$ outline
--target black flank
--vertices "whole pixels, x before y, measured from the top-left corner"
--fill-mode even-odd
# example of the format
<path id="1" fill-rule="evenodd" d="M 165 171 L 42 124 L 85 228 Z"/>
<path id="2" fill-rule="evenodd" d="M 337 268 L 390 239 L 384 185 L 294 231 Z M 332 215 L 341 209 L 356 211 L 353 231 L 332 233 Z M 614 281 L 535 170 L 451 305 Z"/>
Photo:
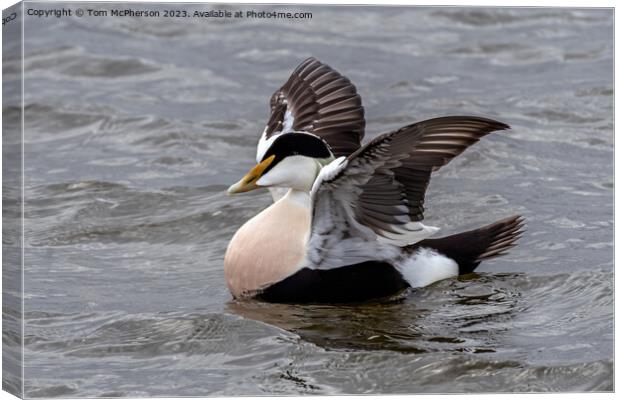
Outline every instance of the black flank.
<path id="1" fill-rule="evenodd" d="M 305 268 L 293 275 L 269 287 L 256 297 L 260 299 L 271 302 L 288 303 L 337 303 L 356 302 L 391 296 L 400 292 L 409 286 L 397 270 L 387 263 L 373 261 L 327 270 L 318 270 Z"/>

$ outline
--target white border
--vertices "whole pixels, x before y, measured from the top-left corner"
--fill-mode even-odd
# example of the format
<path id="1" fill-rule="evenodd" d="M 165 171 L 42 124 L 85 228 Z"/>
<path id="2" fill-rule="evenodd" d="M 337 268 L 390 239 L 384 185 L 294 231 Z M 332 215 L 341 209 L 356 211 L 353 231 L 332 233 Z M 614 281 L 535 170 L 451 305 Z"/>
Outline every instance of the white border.
<path id="1" fill-rule="evenodd" d="M 455 0 L 439 1 L 427 0 L 418 2 L 409 0 L 390 0 L 385 2 L 362 0 L 299 0 L 294 1 L 276 0 L 263 1 L 251 0 L 227 0 L 216 2 L 192 2 L 196 3 L 204 3 L 223 4 L 227 3 L 242 4 L 293 4 L 316 5 L 379 5 L 383 6 L 394 5 L 421 6 L 472 6 L 495 7 L 566 7 L 593 8 L 598 7 L 615 8 L 614 2 L 607 0 L 571 1 L 543 0 L 536 1 L 530 0 L 515 1 L 509 0 L 500 2 L 491 0 Z M 399 399 L 407 398 L 425 400 L 448 399 L 456 396 L 460 399 L 471 400 L 482 397 L 488 399 L 513 399 L 517 396 L 525 396 L 529 399 L 554 398 L 563 400 L 592 399 L 603 399 L 616 398 L 615 394 L 598 393 L 590 394 L 564 392 L 555 394 L 485 394 L 465 395 L 427 395 L 341 396 L 329 396 L 329 399 L 338 400 L 390 398 Z M 617 114 L 615 107 L 615 77 L 618 69 L 615 59 L 617 41 L 614 15 L 614 134 Z M 615 192 L 615 178 L 614 180 L 614 244 L 617 230 L 617 223 L 615 212 L 617 206 Z M 1 9 L 5 9 L 17 2 L 9 0 L 0 0 Z M 269 397 L 240 397 L 244 399 L 251 400 L 278 399 L 283 397 Z M 106 2 L 133 3 L 145 3 L 145 1 L 129 0 L 109 0 Z M 0 400 L 16 399 L 12 395 L 2 391 L 0 395 Z M 614 150 L 614 177 L 616 176 L 618 165 L 618 156 Z M 22 157 L 22 197 L 24 188 L 24 158 Z M 292 399 L 307 400 L 308 396 L 289 396 L 285 398 Z M 24 101 L 23 92 L 23 59 L 22 62 L 22 110 Z M 615 385 L 618 377 L 618 368 L 614 364 Z M 165 3 L 189 3 L 188 1 L 171 0 Z M 618 262 L 618 258 L 614 247 L 614 267 Z M 614 350 L 618 338 L 615 334 L 615 323 L 614 326 Z M 615 288 L 618 283 L 618 276 L 614 272 Z M 37 2 L 51 3 L 54 1 L 26 1 L 30 3 Z M 24 239 L 24 227 L 22 218 L 22 244 Z M 22 136 L 24 127 L 23 112 L 22 114 Z M 22 23 L 22 39 L 24 32 L 24 27 Z M 22 267 L 22 289 L 23 287 L 23 271 Z M 22 352 L 22 370 L 23 368 L 23 350 Z M 66 1 L 79 3 L 83 1 Z M 22 154 L 23 156 L 23 138 L 22 140 Z M 22 261 L 24 255 L 22 245 Z M 23 295 L 22 297 L 22 313 L 23 311 Z M 24 50 L 22 41 L 22 55 Z M 22 202 L 22 216 L 24 210 Z M 614 318 L 616 315 L 617 309 L 615 309 Z M 173 399 L 171 398 L 157 398 L 161 399 Z"/>

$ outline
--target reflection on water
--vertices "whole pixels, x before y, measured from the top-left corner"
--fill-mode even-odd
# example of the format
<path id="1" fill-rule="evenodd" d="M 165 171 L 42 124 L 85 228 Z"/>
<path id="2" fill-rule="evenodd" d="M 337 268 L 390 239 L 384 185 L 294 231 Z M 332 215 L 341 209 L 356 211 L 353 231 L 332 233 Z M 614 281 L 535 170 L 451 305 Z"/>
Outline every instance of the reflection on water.
<path id="1" fill-rule="evenodd" d="M 297 334 L 303 339 L 325 349 L 374 350 L 387 350 L 405 353 L 423 353 L 437 351 L 470 352 L 474 353 L 495 352 L 494 337 L 509 329 L 517 315 L 527 307 L 514 283 L 526 279 L 520 274 L 476 275 L 472 274 L 453 280 L 447 280 L 425 288 L 409 291 L 397 299 L 345 305 L 311 305 L 269 304 L 250 300 L 229 302 L 226 311 L 246 318 L 263 322 Z"/>
<path id="2" fill-rule="evenodd" d="M 243 317 L 264 322 L 297 334 L 304 340 L 326 349 L 375 350 L 387 350 L 405 353 L 423 353 L 435 351 L 477 352 L 495 352 L 490 335 L 481 337 L 480 332 L 492 332 L 497 335 L 511 323 L 515 312 L 519 312 L 519 293 L 508 287 L 502 287 L 502 283 L 517 279 L 520 275 L 505 274 L 494 276 L 481 276 L 473 275 L 439 283 L 430 287 L 409 292 L 399 298 L 386 302 L 373 302 L 345 305 L 303 305 L 267 304 L 255 301 L 233 301 L 228 304 L 228 311 Z"/>
<path id="3" fill-rule="evenodd" d="M 123 18 L 28 20 L 25 35 L 25 244 L 25 390 L 28 397 L 55 397 L 389 393 L 612 390 L 613 160 L 612 10 L 520 9 L 498 8 L 294 7 L 314 12 L 313 20 L 188 21 Z M 368 137 L 422 119 L 451 114 L 476 114 L 510 123 L 512 130 L 489 136 L 433 176 L 426 203 L 426 219 L 446 235 L 480 226 L 509 215 L 523 214 L 529 230 L 509 256 L 481 264 L 477 274 L 443 281 L 387 302 L 340 305 L 287 305 L 231 300 L 223 278 L 222 259 L 229 239 L 240 225 L 270 203 L 268 193 L 259 191 L 231 199 L 224 190 L 253 164 L 256 143 L 267 117 L 269 95 L 286 79 L 292 68 L 307 56 L 315 56 L 345 73 L 358 87 L 366 109 Z M 21 59 L 7 56 L 3 66 L 5 83 L 20 86 Z M 5 121 L 19 120 L 19 104 L 4 104 Z M 18 301 L 4 304 L 13 324 L 19 321 Z M 211 7 L 189 3 L 178 7 Z"/>

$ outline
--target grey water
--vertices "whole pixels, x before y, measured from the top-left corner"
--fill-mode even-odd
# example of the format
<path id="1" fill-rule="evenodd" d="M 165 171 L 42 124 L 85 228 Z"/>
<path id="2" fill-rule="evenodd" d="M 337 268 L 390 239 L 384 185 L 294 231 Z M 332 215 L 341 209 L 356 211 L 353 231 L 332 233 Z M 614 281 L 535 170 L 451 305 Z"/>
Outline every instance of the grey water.
<path id="1" fill-rule="evenodd" d="M 24 384 L 27 397 L 198 396 L 246 395 L 613 391 L 613 10 L 604 9 L 277 6 L 278 10 L 311 11 L 314 17 L 308 20 L 78 17 L 25 18 L 25 133 Z M 356 84 L 367 113 L 366 139 L 412 122 L 438 116 L 466 114 L 485 116 L 510 124 L 511 130 L 490 135 L 433 175 L 426 199 L 426 222 L 448 234 L 478 227 L 510 215 L 521 214 L 527 219 L 527 233 L 509 255 L 482 263 L 475 274 L 447 280 L 410 292 L 396 301 L 340 305 L 283 305 L 231 300 L 223 276 L 223 257 L 229 239 L 244 222 L 272 202 L 265 190 L 231 198 L 224 191 L 253 165 L 256 143 L 269 115 L 268 99 L 300 61 L 312 55 L 340 70 Z M 244 5 L 134 4 L 134 9 L 267 10 L 274 7 Z M 4 82 L 19 80 L 20 58 L 4 59 Z M 50 10 L 63 4 L 29 3 L 27 7 Z M 85 4 L 86 8 L 109 10 L 112 4 Z M 20 105 L 4 105 L 3 112 L 10 116 Z"/>

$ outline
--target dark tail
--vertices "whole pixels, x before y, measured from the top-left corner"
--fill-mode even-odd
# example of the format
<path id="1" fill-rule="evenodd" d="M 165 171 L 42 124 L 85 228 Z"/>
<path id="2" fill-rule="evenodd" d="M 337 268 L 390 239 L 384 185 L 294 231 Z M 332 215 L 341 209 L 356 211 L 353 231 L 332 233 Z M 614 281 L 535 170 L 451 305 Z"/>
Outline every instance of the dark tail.
<path id="1" fill-rule="evenodd" d="M 472 273 L 481 261 L 506 254 L 508 250 L 516 245 L 516 241 L 524 234 L 524 218 L 520 216 L 512 216 L 481 228 L 441 238 L 424 240 L 415 244 L 412 248 L 426 247 L 432 249 L 455 260 L 459 266 L 459 274 Z"/>

